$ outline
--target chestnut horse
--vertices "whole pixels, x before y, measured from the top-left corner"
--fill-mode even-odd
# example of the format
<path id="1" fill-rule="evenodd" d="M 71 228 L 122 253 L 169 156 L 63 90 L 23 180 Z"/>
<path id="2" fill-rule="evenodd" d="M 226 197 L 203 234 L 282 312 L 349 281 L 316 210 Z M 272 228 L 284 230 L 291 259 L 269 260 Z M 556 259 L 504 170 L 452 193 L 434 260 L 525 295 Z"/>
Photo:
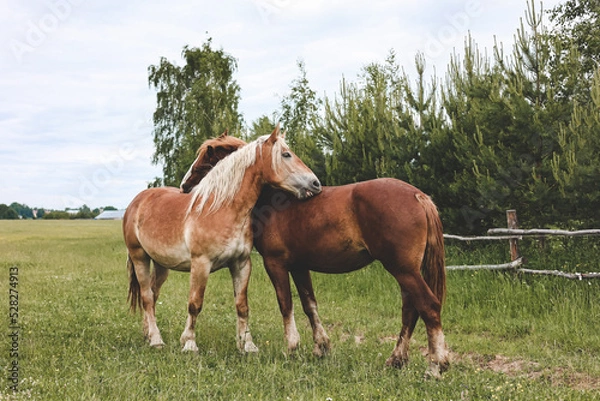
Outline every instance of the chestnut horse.
<path id="1" fill-rule="evenodd" d="M 279 135 L 278 127 L 271 135 L 264 136 L 240 149 L 216 165 L 190 194 L 181 193 L 175 188 L 152 188 L 139 193 L 126 210 L 123 222 L 124 239 L 128 250 L 129 292 L 130 305 L 133 310 L 140 306 L 144 312 L 144 330 L 151 346 L 160 347 L 164 344 L 156 323 L 155 304 L 161 286 L 167 278 L 168 269 L 190 272 L 190 287 L 187 322 L 180 339 L 184 351 L 198 351 L 195 339 L 195 325 L 197 317 L 202 308 L 204 294 L 209 273 L 228 266 L 232 277 L 238 318 L 237 325 L 237 345 L 240 350 L 246 352 L 257 352 L 248 327 L 247 287 L 251 270 L 250 254 L 252 247 L 252 231 L 250 215 L 264 185 L 269 184 L 292 193 L 295 198 L 304 199 L 320 192 L 322 188 L 317 178 L 305 164 L 292 153 Z M 154 272 L 150 268 L 151 259 L 154 263 Z"/>
<path id="2" fill-rule="evenodd" d="M 441 324 L 441 306 L 446 294 L 443 232 L 437 209 L 429 197 L 413 186 L 396 179 L 378 179 L 337 187 L 324 187 L 320 196 L 305 202 L 299 202 L 281 191 L 265 186 L 253 211 L 254 244 L 263 257 L 266 270 L 275 288 L 284 324 L 285 337 L 290 351 L 297 348 L 300 339 L 294 318 L 289 277 L 291 273 L 304 309 L 313 329 L 314 354 L 320 356 L 329 351 L 330 343 L 319 317 L 309 270 L 326 273 L 344 273 L 359 269 L 376 259 L 381 261 L 386 270 L 394 276 L 401 288 L 402 300 L 402 327 L 394 350 L 385 364 L 400 368 L 408 361 L 409 342 L 419 317 L 424 321 L 427 330 L 429 350 L 429 374 L 437 377 L 449 367 L 449 359 Z M 201 173 L 189 173 L 180 187 L 183 193 L 192 180 L 202 180 Z"/>
<path id="3" fill-rule="evenodd" d="M 329 351 L 330 343 L 317 312 L 317 306 L 309 270 L 326 273 L 346 273 L 362 268 L 377 258 L 400 285 L 402 297 L 402 327 L 394 350 L 385 363 L 390 366 L 401 367 L 408 361 L 409 342 L 419 317 L 424 321 L 427 330 L 430 362 L 428 373 L 437 377 L 450 365 L 441 324 L 441 306 L 446 293 L 444 247 L 442 226 L 436 207 L 429 197 L 416 188 L 400 180 L 385 178 L 334 187 L 324 187 L 321 195 L 305 202 L 299 202 L 281 191 L 265 186 L 253 212 L 254 244 L 263 257 L 266 270 L 275 288 L 284 324 L 284 329 L 289 351 L 298 347 L 300 337 L 294 320 L 289 273 L 294 281 L 305 312 L 311 323 L 315 345 L 313 353 L 319 356 Z M 191 179 L 201 180 L 202 176 L 191 174 L 180 186 L 183 192 Z"/>

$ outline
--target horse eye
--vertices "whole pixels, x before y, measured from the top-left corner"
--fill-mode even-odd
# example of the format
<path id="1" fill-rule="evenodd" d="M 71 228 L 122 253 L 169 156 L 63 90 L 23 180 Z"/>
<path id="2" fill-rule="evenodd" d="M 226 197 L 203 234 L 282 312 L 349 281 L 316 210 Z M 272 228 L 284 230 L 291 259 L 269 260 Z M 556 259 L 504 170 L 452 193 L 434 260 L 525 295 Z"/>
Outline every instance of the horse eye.
<path id="1" fill-rule="evenodd" d="M 286 158 L 290 158 L 291 157 L 291 153 L 287 151 L 286 151 L 282 153 L 282 157 Z"/>

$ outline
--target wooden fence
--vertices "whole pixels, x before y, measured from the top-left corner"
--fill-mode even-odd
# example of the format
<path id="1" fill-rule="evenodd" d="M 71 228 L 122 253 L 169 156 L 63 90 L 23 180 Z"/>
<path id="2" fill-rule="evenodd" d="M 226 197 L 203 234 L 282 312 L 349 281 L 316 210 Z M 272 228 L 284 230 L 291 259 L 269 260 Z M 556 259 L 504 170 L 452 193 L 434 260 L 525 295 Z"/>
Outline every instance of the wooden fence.
<path id="1" fill-rule="evenodd" d="M 444 239 L 449 239 L 463 241 L 477 241 L 500 240 L 504 241 L 508 240 L 510 249 L 511 262 L 502 264 L 488 265 L 462 265 L 446 266 L 447 270 L 475 270 L 479 269 L 496 270 L 508 270 L 520 273 L 543 275 L 550 275 L 579 280 L 585 279 L 600 278 L 600 273 L 596 272 L 584 273 L 568 273 L 555 270 L 539 270 L 520 267 L 526 263 L 526 259 L 520 255 L 518 241 L 523 239 L 523 236 L 543 238 L 554 235 L 561 236 L 593 236 L 600 235 L 600 229 L 595 229 L 574 231 L 541 229 L 533 229 L 527 230 L 519 229 L 517 217 L 515 210 L 507 210 L 507 228 L 496 228 L 488 230 L 488 235 L 484 236 L 461 236 L 444 234 Z"/>

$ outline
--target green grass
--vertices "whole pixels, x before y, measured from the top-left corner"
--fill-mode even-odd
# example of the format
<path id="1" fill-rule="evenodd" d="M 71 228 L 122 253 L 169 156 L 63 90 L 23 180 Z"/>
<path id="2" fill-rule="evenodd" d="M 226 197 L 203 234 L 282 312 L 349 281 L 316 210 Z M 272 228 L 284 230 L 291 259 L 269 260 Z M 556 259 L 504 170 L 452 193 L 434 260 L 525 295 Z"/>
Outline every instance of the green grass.
<path id="1" fill-rule="evenodd" d="M 167 346 L 161 350 L 150 349 L 143 340 L 140 315 L 129 314 L 126 298 L 128 284 L 120 221 L 0 221 L 0 304 L 2 335 L 0 343 L 0 399 L 71 400 L 378 400 L 519 400 L 548 399 L 581 400 L 600 399 L 600 281 L 572 281 L 549 277 L 522 277 L 500 272 L 448 272 L 448 298 L 443 313 L 444 330 L 455 361 L 442 380 L 424 380 L 426 362 L 420 351 L 427 346 L 422 322 L 416 327 L 409 366 L 399 370 L 383 367 L 400 327 L 400 298 L 397 284 L 378 263 L 350 275 L 313 275 L 320 313 L 332 340 L 332 354 L 322 359 L 313 358 L 310 327 L 295 295 L 296 317 L 303 341 L 296 355 L 286 355 L 282 324 L 274 292 L 257 254 L 253 255 L 254 268 L 249 291 L 252 334 L 261 351 L 256 355 L 240 355 L 235 346 L 235 313 L 230 275 L 225 269 L 211 275 L 197 330 L 199 354 L 182 354 L 178 340 L 186 319 L 188 274 L 173 271 L 163 289 L 157 310 L 158 323 Z M 522 251 L 529 259 L 528 267 L 598 272 L 598 239 L 548 240 L 543 249 L 534 241 L 523 244 Z M 9 323 L 9 270 L 13 265 L 19 268 L 19 393 L 13 394 L 8 387 L 10 358 Z M 507 244 L 447 244 L 448 264 L 497 263 L 508 261 Z"/>

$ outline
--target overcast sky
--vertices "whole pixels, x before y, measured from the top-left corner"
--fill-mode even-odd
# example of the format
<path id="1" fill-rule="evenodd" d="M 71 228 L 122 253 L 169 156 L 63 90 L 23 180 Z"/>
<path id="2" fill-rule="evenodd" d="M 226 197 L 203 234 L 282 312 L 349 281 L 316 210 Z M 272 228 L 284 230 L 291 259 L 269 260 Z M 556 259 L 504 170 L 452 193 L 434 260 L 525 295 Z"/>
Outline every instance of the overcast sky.
<path id="1" fill-rule="evenodd" d="M 20 202 L 35 207 L 62 209 L 86 204 L 92 208 L 109 205 L 123 208 L 162 171 L 150 162 L 153 151 L 151 118 L 155 107 L 155 94 L 147 85 L 147 68 L 162 56 L 180 65 L 183 45 L 198 47 L 212 36 L 214 48 L 221 48 L 238 60 L 237 80 L 241 88 L 240 109 L 248 125 L 261 115 L 271 115 L 287 93 L 292 80 L 298 76 L 297 59 L 304 60 L 310 85 L 320 95 L 334 96 L 341 79 L 354 80 L 365 64 L 384 61 L 390 50 L 395 49 L 398 61 L 414 80 L 414 56 L 419 51 L 425 54 L 429 74 L 435 67 L 438 76 L 443 75 L 452 51 L 461 52 L 468 31 L 480 47 L 491 50 L 495 36 L 510 51 L 514 35 L 527 6 L 527 0 L 369 0 L 235 0 L 211 1 L 103 0 L 0 0 L 0 203 Z M 545 8 L 550 9 L 560 2 L 544 1 Z"/>

